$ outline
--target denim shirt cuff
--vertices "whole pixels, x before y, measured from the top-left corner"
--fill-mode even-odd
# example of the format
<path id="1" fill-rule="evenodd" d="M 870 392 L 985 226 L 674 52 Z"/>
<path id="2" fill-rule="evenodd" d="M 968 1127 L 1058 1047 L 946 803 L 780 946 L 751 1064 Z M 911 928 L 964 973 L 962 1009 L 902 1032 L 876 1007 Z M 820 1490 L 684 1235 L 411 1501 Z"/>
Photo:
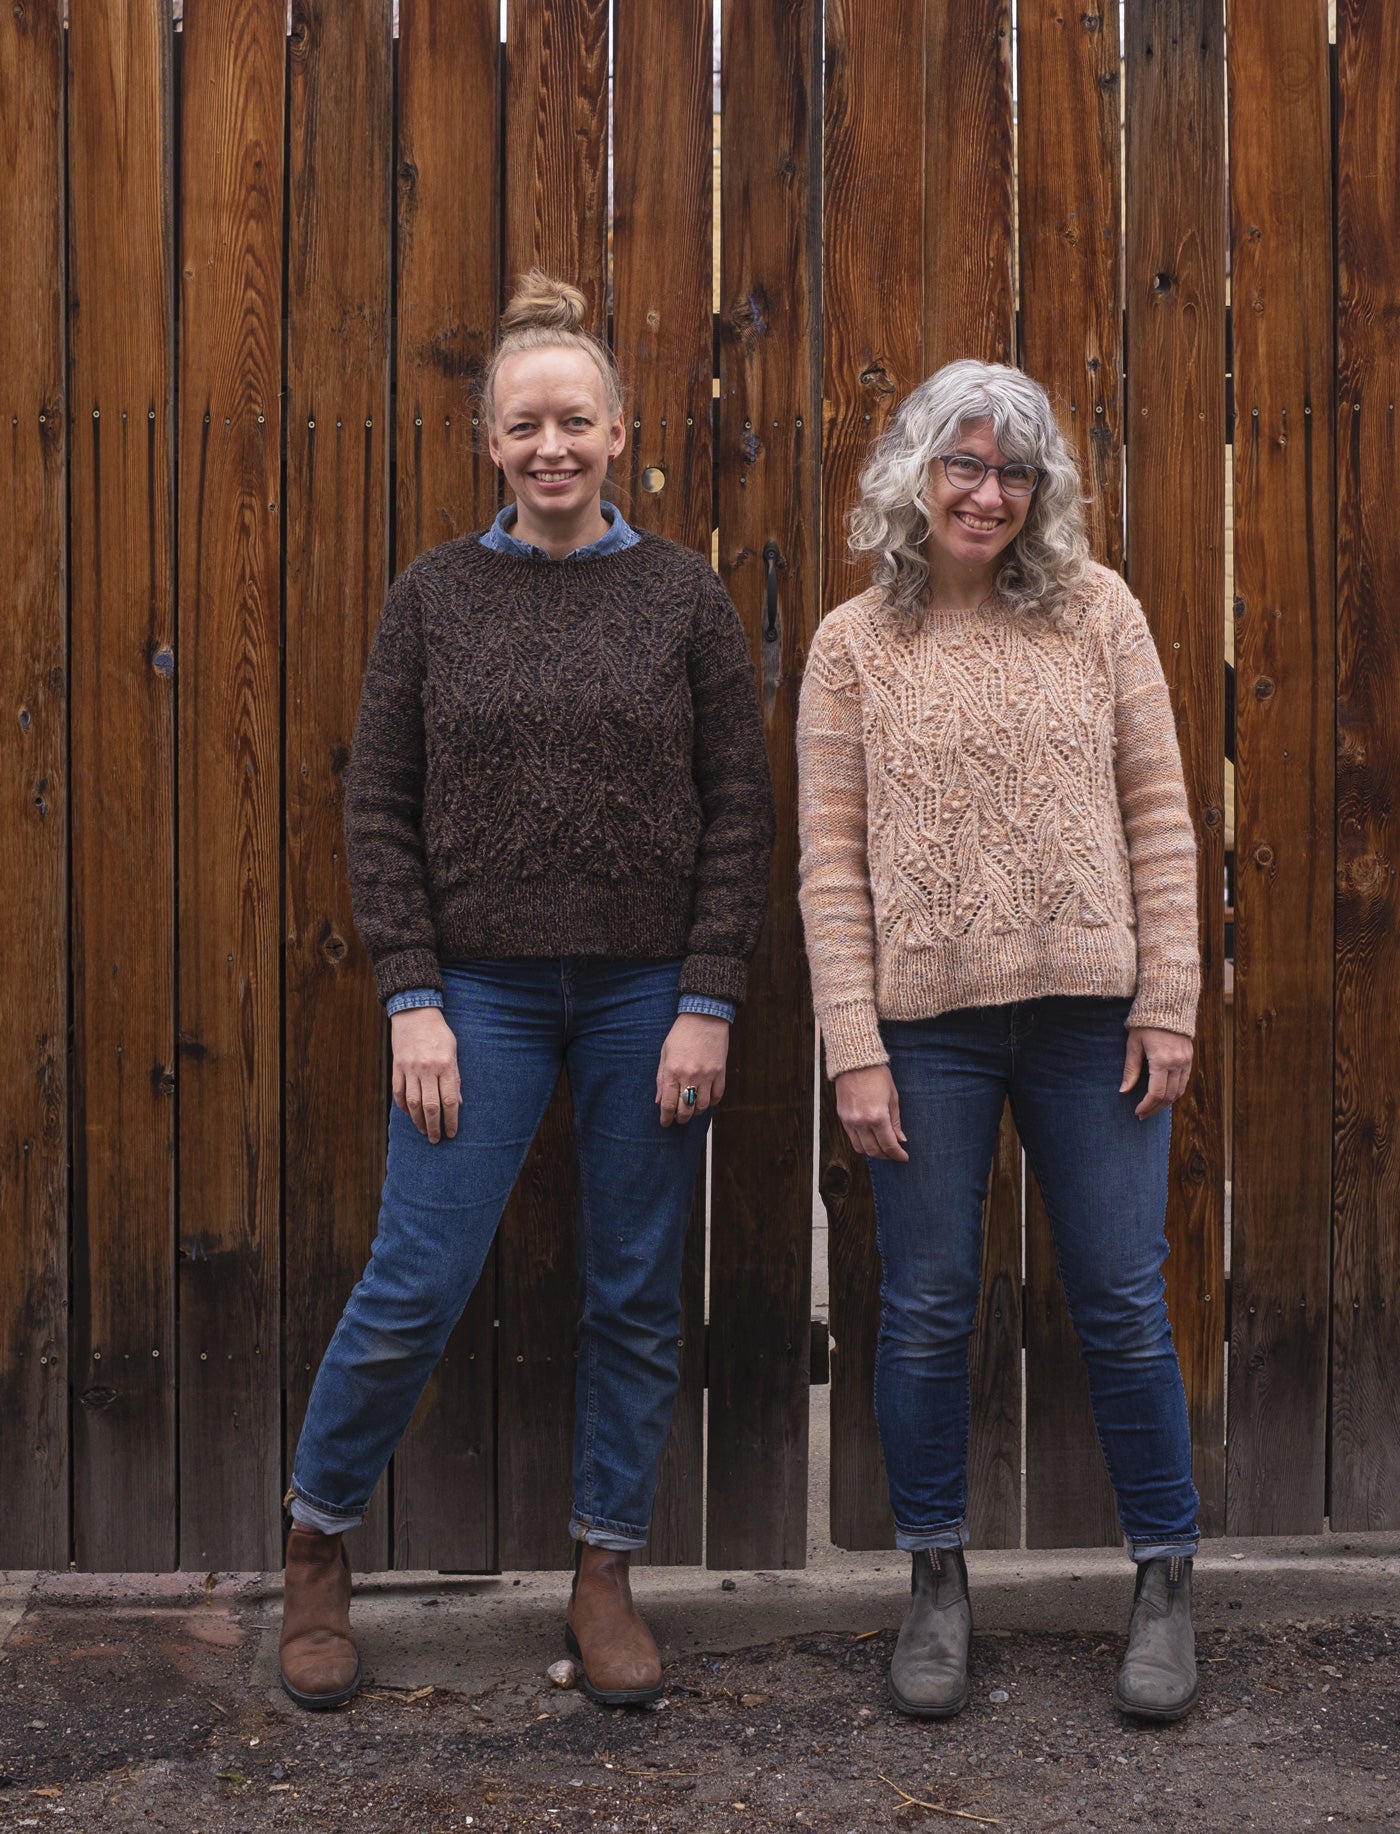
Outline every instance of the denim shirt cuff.
<path id="1" fill-rule="evenodd" d="M 719 1018 L 732 1023 L 736 1016 L 736 1007 L 730 1002 L 701 994 L 684 994 L 679 997 L 678 1013 L 690 1013 Z"/>
<path id="2" fill-rule="evenodd" d="M 442 994 L 435 989 L 429 988 L 403 990 L 391 996 L 385 1006 L 386 1014 L 391 1017 L 401 1011 L 431 1007 L 442 1008 L 444 1003 Z"/>

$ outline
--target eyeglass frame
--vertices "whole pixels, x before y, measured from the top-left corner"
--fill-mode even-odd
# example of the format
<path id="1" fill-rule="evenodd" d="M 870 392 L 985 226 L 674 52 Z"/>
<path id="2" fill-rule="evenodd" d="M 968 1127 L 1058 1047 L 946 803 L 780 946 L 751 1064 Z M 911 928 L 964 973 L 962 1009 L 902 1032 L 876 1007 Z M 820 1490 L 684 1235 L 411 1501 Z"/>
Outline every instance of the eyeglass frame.
<path id="1" fill-rule="evenodd" d="M 1017 498 L 1031 498 L 1046 475 L 1045 470 L 1026 461 L 1009 461 L 1001 465 L 990 465 L 973 454 L 956 452 L 944 455 L 937 455 L 937 461 L 944 467 L 945 480 L 957 491 L 976 491 L 989 473 L 997 474 L 999 488 L 1004 497 Z M 954 459 L 977 463 L 982 466 L 982 473 L 974 483 L 960 484 L 949 476 L 947 469 L 949 462 Z M 1021 469 L 1035 472 L 1035 478 L 1029 490 L 1024 492 L 1011 491 L 1006 488 L 1002 475 L 1008 469 Z"/>

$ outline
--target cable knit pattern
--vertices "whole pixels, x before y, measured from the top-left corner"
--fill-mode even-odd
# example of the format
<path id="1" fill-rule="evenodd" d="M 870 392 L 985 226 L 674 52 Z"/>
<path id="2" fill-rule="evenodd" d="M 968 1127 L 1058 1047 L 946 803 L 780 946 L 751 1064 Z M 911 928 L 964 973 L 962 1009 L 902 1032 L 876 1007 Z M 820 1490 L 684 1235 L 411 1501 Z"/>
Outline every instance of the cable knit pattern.
<path id="1" fill-rule="evenodd" d="M 1059 995 L 1135 996 L 1127 1023 L 1192 1034 L 1199 991 L 1195 845 L 1167 688 L 1145 616 L 1119 575 L 1097 566 L 1058 625 L 1028 621 L 996 607 L 931 613 L 916 633 L 897 628 L 874 588 L 834 610 L 818 629 L 804 680 L 798 728 L 801 907 L 829 1074 L 887 1061 L 877 1020 L 926 1018 L 948 1010 Z"/>
<path id="2" fill-rule="evenodd" d="M 346 786 L 345 825 L 354 913 L 383 998 L 411 988 L 442 988 L 441 961 L 565 954 L 684 959 L 679 991 L 739 1002 L 765 910 L 773 820 L 769 773 L 748 648 L 733 605 L 705 559 L 660 537 L 646 535 L 625 551 L 555 563 L 491 551 L 474 535 L 421 555 L 393 582 L 366 673 Z"/>

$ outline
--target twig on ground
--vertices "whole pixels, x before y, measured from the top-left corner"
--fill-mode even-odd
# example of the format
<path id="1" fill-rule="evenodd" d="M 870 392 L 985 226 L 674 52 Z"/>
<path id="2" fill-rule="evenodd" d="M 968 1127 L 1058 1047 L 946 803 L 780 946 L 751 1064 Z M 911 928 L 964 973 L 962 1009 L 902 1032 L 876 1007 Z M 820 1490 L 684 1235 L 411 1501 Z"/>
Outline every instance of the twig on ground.
<path id="1" fill-rule="evenodd" d="M 898 1794 L 905 1803 L 924 1808 L 943 1815 L 989 1825 L 1002 1825 L 998 1819 L 952 1808 L 942 1803 L 932 1802 L 912 1796 L 900 1786 L 881 1773 L 877 1773 L 879 1779 Z"/>
<path id="2" fill-rule="evenodd" d="M 852 1641 L 862 1641 L 871 1639 L 881 1634 L 879 1628 L 862 1633 L 859 1633 L 853 1636 Z"/>

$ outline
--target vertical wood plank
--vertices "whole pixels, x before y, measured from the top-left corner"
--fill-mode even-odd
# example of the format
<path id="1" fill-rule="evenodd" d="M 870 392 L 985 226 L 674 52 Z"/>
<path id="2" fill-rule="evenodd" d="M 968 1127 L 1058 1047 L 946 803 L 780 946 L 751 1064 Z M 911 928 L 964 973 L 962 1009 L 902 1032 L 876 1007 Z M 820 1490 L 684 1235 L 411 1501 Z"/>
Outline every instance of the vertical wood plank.
<path id="1" fill-rule="evenodd" d="M 748 630 L 756 661 L 777 805 L 777 835 L 767 924 L 751 969 L 749 998 L 736 1024 L 732 1075 L 715 1124 L 713 1163 L 707 1557 L 710 1566 L 799 1566 L 805 1563 L 810 1322 L 813 1027 L 797 900 L 795 721 L 802 672 L 819 605 L 820 478 L 821 8 L 809 0 L 757 0 L 723 12 L 722 302 L 719 458 L 721 571 Z M 779 548 L 777 632 L 764 639 L 765 543 Z"/>
<path id="2" fill-rule="evenodd" d="M 478 428 L 473 394 L 491 345 L 499 297 L 500 56 L 497 0 L 399 0 L 397 220 L 397 508 L 394 563 L 396 572 L 426 548 L 490 523 L 497 503 L 496 472 Z M 393 1464 L 394 1565 L 412 1569 L 483 1570 L 496 1566 L 495 1423 L 496 1260 L 493 1252 L 423 1397 Z"/>
<path id="3" fill-rule="evenodd" d="M 1010 0 L 927 0 L 923 253 L 925 374 L 958 356 L 974 356 L 989 362 L 1014 363 L 1012 34 Z"/>
<path id="4" fill-rule="evenodd" d="M 614 346 L 630 394 L 631 426 L 621 464 L 627 479 L 622 508 L 632 523 L 709 554 L 712 528 L 712 17 L 710 0 L 658 7 L 641 0 L 617 0 L 614 15 L 613 240 Z M 687 1244 L 682 1283 L 680 1389 L 661 1465 L 647 1557 L 654 1564 L 700 1564 L 703 1551 L 703 1455 L 705 1256 L 705 1197 L 702 1177 Z"/>
<path id="5" fill-rule="evenodd" d="M 176 1556 L 173 1106 L 174 1086 L 174 710 L 173 693 L 171 19 L 164 0 L 91 0 L 73 11 L 69 34 L 69 260 L 71 467 L 71 710 L 74 1134 L 72 1367 L 75 1555 L 83 1569 L 173 1568 Z"/>
<path id="6" fill-rule="evenodd" d="M 1151 623 L 1171 694 L 1199 856 L 1198 879 L 1203 976 L 1191 1082 L 1173 1110 L 1166 1274 L 1170 1315 L 1186 1387 L 1202 1529 L 1218 1533 L 1224 1528 L 1224 876 L 1224 674 L 1220 611 L 1224 590 L 1225 156 L 1223 7 L 1220 0 L 1144 0 L 1126 15 L 1127 220 L 1126 224 L 1128 499 L 1128 574 Z M 1251 1104 L 1259 1099 L 1262 1078 L 1246 1077 Z"/>
<path id="7" fill-rule="evenodd" d="M 354 931 L 344 857 L 341 788 L 367 655 L 388 582 L 388 341 L 391 184 L 391 16 L 389 0 L 293 0 L 290 52 L 286 537 L 284 1133 L 287 1459 L 290 1464 L 316 1367 L 368 1254 L 384 1170 L 387 1108 L 384 1027 L 369 962 Z M 379 1570 L 388 1564 L 387 1512 L 383 1485 L 351 1551 L 356 1567 Z"/>
<path id="8" fill-rule="evenodd" d="M 877 8 L 857 0 L 829 0 L 825 10 L 826 58 L 824 146 L 823 395 L 823 610 L 828 612 L 868 584 L 867 572 L 852 567 L 844 519 L 856 500 L 858 469 L 893 408 L 924 375 L 924 133 L 938 135 L 943 125 L 926 106 L 922 48 L 926 0 L 900 0 Z M 829 1223 L 831 1366 L 830 1535 L 835 1544 L 849 1549 L 893 1545 L 886 1473 L 872 1406 L 881 1286 L 873 1204 L 865 1160 L 851 1146 L 836 1114 L 833 1085 L 822 1074 L 819 1188 Z M 888 182 L 891 136 L 907 148 L 901 186 Z"/>
<path id="9" fill-rule="evenodd" d="M 1122 562 L 1120 152 L 1118 7 L 1103 0 L 1070 9 L 1049 0 L 1025 0 L 1018 13 L 1020 186 L 1021 364 L 1050 393 L 1078 457 L 1088 495 L 1091 542 L 1096 558 L 1115 568 Z M 1059 1287 L 1050 1229 L 1039 1193 L 1031 1184 L 1027 1204 L 1027 1536 L 1031 1546 L 1087 1544 L 1117 1539 L 1116 1512 L 1094 1432 L 1082 1359 Z"/>
<path id="10" fill-rule="evenodd" d="M 1235 1033 L 1228 1518 L 1231 1533 L 1314 1532 L 1325 1514 L 1331 1209 L 1334 662 L 1331 415 L 1333 383 L 1330 72 L 1324 0 L 1229 0 L 1233 286 L 1236 746 Z"/>
<path id="11" fill-rule="evenodd" d="M 285 12 L 284 0 L 189 0 L 184 13 L 181 199 L 179 530 L 180 534 L 179 1059 L 180 1565 L 190 1568 L 257 1569 L 278 1564 L 281 1455 L 280 1304 L 280 498 Z"/>
<path id="12" fill-rule="evenodd" d="M 507 293 L 519 275 L 535 263 L 581 287 L 588 302 L 591 324 L 602 332 L 607 301 L 607 180 L 608 0 L 529 0 L 507 10 L 506 184 L 505 259 Z"/>
<path id="13" fill-rule="evenodd" d="M 68 831 L 64 325 L 64 45 L 60 0 L 48 0 L 0 19 L 0 166 L 9 176 L 0 194 L 0 245 L 10 252 L 0 279 L 0 564 L 11 604 L 0 635 L 0 850 L 10 887 L 4 949 L 0 949 L 0 1306 L 0 1495 L 0 1568 L 57 1567 L 69 1556 L 68 1329 L 68 951 Z"/>
<path id="14" fill-rule="evenodd" d="M 1013 279 L 1014 207 L 1011 19 L 1009 0 L 969 0 L 964 4 L 927 7 L 924 216 L 924 369 L 927 374 L 959 355 L 991 362 L 1014 362 L 1015 343 Z M 1023 1233 L 1020 1148 L 1008 1111 L 1000 1129 L 983 1216 L 983 1256 L 978 1321 L 970 1349 L 972 1400 L 967 1527 L 977 1546 L 1018 1546 L 1021 1534 L 1022 1344 Z"/>
<path id="15" fill-rule="evenodd" d="M 1400 1180 L 1392 1147 L 1400 1098 L 1400 1044 L 1393 1019 L 1400 985 L 1400 882 L 1393 814 L 1400 799 L 1400 641 L 1394 619 L 1394 587 L 1400 572 L 1400 530 L 1394 509 L 1400 489 L 1400 443 L 1396 428 L 1400 367 L 1395 334 L 1400 285 L 1400 13 L 1377 0 L 1340 0 L 1337 10 L 1337 223 L 1338 807 L 1336 1025 L 1336 1162 L 1334 1227 L 1331 1517 L 1334 1528 L 1390 1528 L 1400 1521 Z"/>
<path id="16" fill-rule="evenodd" d="M 575 1234 L 576 1191 L 566 1077 L 561 1080 L 504 1217 L 498 1241 L 499 1342 L 498 1433 L 499 1560 L 505 1568 L 548 1568 L 568 1565 L 577 1305 Z M 519 273 L 535 264 L 582 287 L 595 329 L 602 330 L 606 293 L 607 0 L 536 0 L 508 10 L 505 230 L 507 292 Z"/>

